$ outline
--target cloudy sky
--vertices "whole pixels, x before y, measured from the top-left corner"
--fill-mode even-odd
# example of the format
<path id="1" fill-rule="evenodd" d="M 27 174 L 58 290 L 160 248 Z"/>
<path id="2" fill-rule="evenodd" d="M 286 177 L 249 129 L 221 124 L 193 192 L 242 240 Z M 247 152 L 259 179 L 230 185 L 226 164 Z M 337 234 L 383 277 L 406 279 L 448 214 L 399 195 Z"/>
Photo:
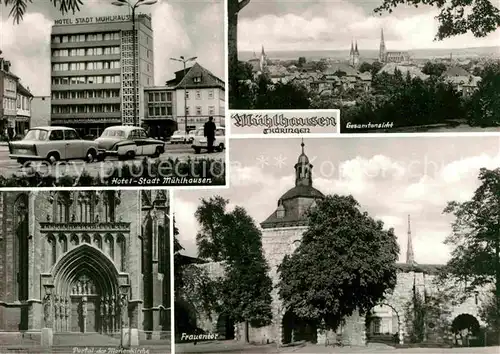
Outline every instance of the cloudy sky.
<path id="1" fill-rule="evenodd" d="M 370 215 L 383 221 L 387 228 L 394 227 L 401 248 L 400 261 L 405 260 L 407 236 L 407 218 L 410 213 L 416 262 L 438 264 L 445 263 L 449 256 L 449 249 L 442 243 L 446 236 L 450 234 L 452 217 L 441 213 L 449 200 L 463 201 L 469 199 L 478 185 L 478 172 L 481 167 L 494 168 L 500 166 L 500 137 L 437 137 L 413 138 L 324 138 L 304 139 L 305 151 L 313 165 L 313 185 L 325 194 L 352 194 Z M 257 224 L 265 220 L 276 208 L 279 197 L 294 185 L 294 165 L 300 152 L 300 139 L 242 139 L 233 139 L 230 143 L 231 175 L 231 189 L 220 190 L 175 191 L 174 200 L 175 221 L 180 233 L 180 241 L 188 255 L 196 256 L 197 252 L 195 238 L 198 228 L 194 214 L 201 198 L 220 195 L 230 200 L 232 209 L 235 205 L 243 206 L 254 219 Z"/>
<path id="2" fill-rule="evenodd" d="M 435 48 L 461 48 L 485 46 L 497 46 L 500 42 L 500 29 L 483 39 L 476 39 L 471 35 L 465 35 L 438 42 L 432 41 L 437 32 L 436 9 L 426 6 L 417 8 L 411 7 L 400 7 L 391 14 L 379 15 L 372 12 L 383 0 L 312 0 L 308 1 L 286 0 L 253 0 L 239 13 L 238 40 L 239 50 L 260 52 L 261 44 L 269 51 L 284 50 L 348 50 L 352 39 L 357 39 L 360 49 L 378 49 L 380 41 L 380 28 L 384 29 L 387 50 L 403 50 Z"/>
<path id="3" fill-rule="evenodd" d="M 160 0 L 153 6 L 139 8 L 138 12 L 152 13 L 154 36 L 155 85 L 163 85 L 166 80 L 173 78 L 173 72 L 182 69 L 181 64 L 170 60 L 169 57 L 179 57 L 180 55 L 197 56 L 199 63 L 221 78 L 224 78 L 224 0 L 200 0 L 194 1 L 172 0 Z M 3 52 L 3 56 L 12 62 L 12 69 L 31 90 L 36 95 L 50 95 L 50 34 L 53 21 L 63 17 L 47 0 L 37 0 L 30 5 L 22 23 L 18 25 L 14 24 L 12 18 L 8 18 L 9 9 L 0 4 L 0 48 Z M 81 11 L 75 15 L 69 14 L 69 18 L 122 14 L 128 14 L 128 8 L 109 5 L 112 0 L 83 0 L 84 5 Z"/>

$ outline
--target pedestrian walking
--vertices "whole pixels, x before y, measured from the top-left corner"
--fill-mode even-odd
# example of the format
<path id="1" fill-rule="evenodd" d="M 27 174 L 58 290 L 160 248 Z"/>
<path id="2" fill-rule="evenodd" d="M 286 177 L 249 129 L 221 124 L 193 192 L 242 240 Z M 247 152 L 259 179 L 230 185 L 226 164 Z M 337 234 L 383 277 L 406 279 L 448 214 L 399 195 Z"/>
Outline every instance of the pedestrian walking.
<path id="1" fill-rule="evenodd" d="M 206 137 L 207 141 L 207 147 L 208 153 L 212 153 L 213 151 L 213 147 L 215 139 L 215 135 L 216 127 L 215 123 L 213 121 L 213 117 L 209 115 L 209 119 L 204 125 L 204 136 Z"/>

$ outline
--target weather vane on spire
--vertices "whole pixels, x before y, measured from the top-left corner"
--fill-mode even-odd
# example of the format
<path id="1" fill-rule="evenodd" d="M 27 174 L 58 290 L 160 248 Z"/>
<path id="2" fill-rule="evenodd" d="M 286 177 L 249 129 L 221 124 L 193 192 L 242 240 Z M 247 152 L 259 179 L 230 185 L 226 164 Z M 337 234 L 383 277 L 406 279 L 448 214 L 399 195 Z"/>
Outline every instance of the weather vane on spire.
<path id="1" fill-rule="evenodd" d="M 304 153 L 304 146 L 305 146 L 303 138 L 301 140 L 302 153 Z"/>

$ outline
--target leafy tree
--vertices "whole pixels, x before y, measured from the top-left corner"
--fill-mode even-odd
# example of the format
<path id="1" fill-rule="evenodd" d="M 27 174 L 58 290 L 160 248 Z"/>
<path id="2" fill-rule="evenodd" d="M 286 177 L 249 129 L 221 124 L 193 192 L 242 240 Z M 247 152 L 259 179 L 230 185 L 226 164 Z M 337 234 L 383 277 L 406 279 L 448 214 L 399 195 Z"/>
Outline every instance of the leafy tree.
<path id="1" fill-rule="evenodd" d="M 196 240 L 198 247 L 198 253 L 200 258 L 206 259 L 210 259 L 215 262 L 224 261 L 227 256 L 226 245 L 227 227 L 228 225 L 226 221 L 227 217 L 226 212 L 227 203 L 229 201 L 219 196 L 215 196 L 208 199 L 201 199 L 201 203 L 195 212 L 195 216 L 200 227 L 200 229 L 196 236 Z"/>
<path id="2" fill-rule="evenodd" d="M 14 22 L 18 24 L 22 21 L 25 14 L 29 6 L 34 0 L 0 0 L 0 5 L 5 5 L 6 7 L 10 7 L 9 16 L 13 18 Z M 80 11 L 80 7 L 84 5 L 83 0 L 44 0 L 49 3 L 53 4 L 54 7 L 58 7 L 58 10 L 64 15 L 70 12 L 75 13 Z"/>
<path id="3" fill-rule="evenodd" d="M 484 286 L 491 285 L 495 288 L 496 304 L 496 330 L 500 329 L 500 275 L 500 168 L 490 170 L 483 168 L 479 174 L 480 185 L 476 190 L 471 200 L 461 203 L 455 201 L 449 202 L 444 212 L 454 216 L 455 220 L 452 224 L 452 235 L 446 239 L 446 244 L 454 246 L 450 259 L 446 266 L 448 273 L 468 283 L 467 291 L 471 292 L 479 289 Z M 500 330 L 498 334 L 500 340 Z"/>
<path id="4" fill-rule="evenodd" d="M 196 315 L 204 314 L 210 319 L 213 311 L 218 309 L 217 296 L 217 283 L 211 279 L 206 269 L 200 267 L 194 264 L 185 261 L 186 257 L 181 254 L 184 249 L 178 239 L 179 231 L 176 226 L 174 217 L 173 221 L 174 239 L 174 290 L 175 298 L 177 302 L 181 301 L 187 303 L 196 311 Z M 183 319 L 179 322 L 182 322 L 189 327 L 194 325 L 190 319 Z M 194 328 L 182 328 L 185 330 L 194 330 Z"/>
<path id="5" fill-rule="evenodd" d="M 370 71 L 373 77 L 376 75 L 377 75 L 384 65 L 384 64 L 378 61 L 376 61 L 371 64 L 371 71 Z"/>
<path id="6" fill-rule="evenodd" d="M 370 63 L 364 62 L 360 65 L 359 70 L 362 73 L 367 72 L 371 72 L 372 70 L 372 65 Z"/>
<path id="7" fill-rule="evenodd" d="M 325 324 L 326 329 L 336 329 L 343 318 L 350 315 L 355 311 L 365 313 L 382 299 L 386 291 L 394 288 L 396 281 L 396 262 L 399 250 L 393 230 L 384 230 L 382 221 L 377 221 L 359 209 L 359 203 L 351 196 L 334 196 L 328 196 L 308 212 L 308 227 L 303 235 L 301 243 L 291 255 L 285 256 L 279 268 L 279 294 L 286 308 L 292 310 L 297 317 Z"/>
<path id="8" fill-rule="evenodd" d="M 298 60 L 297 65 L 298 67 L 302 67 L 306 62 L 306 58 L 304 57 L 299 57 Z"/>
<path id="9" fill-rule="evenodd" d="M 313 65 L 314 71 L 324 72 L 328 67 L 328 64 L 326 62 L 322 61 L 317 61 L 315 62 L 314 63 L 314 67 Z"/>
<path id="10" fill-rule="evenodd" d="M 261 233 L 254 221 L 243 208 L 237 207 L 231 212 L 225 211 L 229 201 L 218 196 L 203 200 L 196 213 L 196 217 L 202 229 L 196 238 L 200 254 L 213 260 L 221 261 L 224 267 L 225 275 L 219 281 L 219 303 L 224 312 L 237 322 L 245 322 L 257 327 L 269 324 L 272 318 L 271 307 L 271 301 L 272 281 L 268 274 L 269 268 L 263 254 Z"/>
<path id="11" fill-rule="evenodd" d="M 424 300 L 420 292 L 418 292 L 414 284 L 412 291 L 412 297 L 406 307 L 406 313 L 407 327 L 409 328 L 410 340 L 413 343 L 420 343 L 424 341 L 425 337 L 425 325 L 426 309 Z"/>
<path id="12" fill-rule="evenodd" d="M 347 73 L 343 71 L 339 70 L 338 70 L 333 74 L 336 76 L 340 78 L 341 77 L 347 76 Z"/>
<path id="13" fill-rule="evenodd" d="M 429 61 L 427 61 L 422 70 L 423 73 L 427 75 L 434 76 L 441 76 L 447 69 L 445 64 L 441 63 L 433 63 Z"/>
<path id="14" fill-rule="evenodd" d="M 500 10 L 494 3 L 498 4 L 498 1 L 484 0 L 456 0 L 452 1 L 438 0 L 384 0 L 382 5 L 373 10 L 381 15 L 386 12 L 391 12 L 397 7 L 401 5 L 407 5 L 417 7 L 421 5 L 428 5 L 436 7 L 441 11 L 437 17 L 439 24 L 438 31 L 435 38 L 439 40 L 467 33 L 472 32 L 475 37 L 484 37 L 493 32 L 500 26 Z"/>
<path id="15" fill-rule="evenodd" d="M 468 116 L 468 121 L 470 125 L 490 126 L 500 125 L 500 97 L 498 93 L 500 90 L 500 62 L 491 64 L 484 68 L 482 75 L 482 79 L 478 85 L 478 90 L 473 94 L 469 103 Z"/>
<path id="16" fill-rule="evenodd" d="M 279 82 L 274 85 L 265 75 L 261 75 L 258 84 L 258 90 L 255 103 L 255 109 L 309 109 L 310 104 L 308 91 L 304 87 L 290 83 L 283 83 Z"/>
<path id="17" fill-rule="evenodd" d="M 497 318 L 499 312 L 497 308 L 497 303 L 494 290 L 491 293 L 487 294 L 487 297 L 479 310 L 479 314 L 482 320 L 486 323 L 488 327 L 496 331 L 500 330 L 499 325 Z"/>

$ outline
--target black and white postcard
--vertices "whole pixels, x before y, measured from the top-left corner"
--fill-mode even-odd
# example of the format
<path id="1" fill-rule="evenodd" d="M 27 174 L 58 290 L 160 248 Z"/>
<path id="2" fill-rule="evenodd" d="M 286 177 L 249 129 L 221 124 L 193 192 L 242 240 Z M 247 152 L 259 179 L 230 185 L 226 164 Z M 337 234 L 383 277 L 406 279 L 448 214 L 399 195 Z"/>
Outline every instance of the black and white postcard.
<path id="1" fill-rule="evenodd" d="M 498 212 L 500 205 L 500 137 L 431 137 L 382 138 L 236 139 L 231 141 L 231 187 L 220 191 L 176 191 L 173 209 L 175 253 L 174 258 L 175 332 L 177 353 L 375 353 L 495 353 L 498 348 L 495 275 L 498 277 Z"/>
<path id="2" fill-rule="evenodd" d="M 47 353 L 120 353 L 125 351 L 139 353 L 169 353 L 171 332 L 170 277 L 170 198 L 167 190 L 141 191 L 86 191 L 31 192 L 0 192 L 0 276 L 2 280 L 0 290 L 0 352 Z"/>
<path id="3" fill-rule="evenodd" d="M 500 13 L 498 2 L 485 0 L 470 1 L 336 0 L 328 1 L 228 0 L 229 105 L 234 109 L 341 109 L 341 133 L 392 132 L 471 132 L 500 131 L 500 109 L 497 98 L 500 92 Z"/>
<path id="4" fill-rule="evenodd" d="M 145 0 L 91 1 L 87 0 L 37 1 L 1 1 L 0 69 L 0 187 L 47 187 L 102 186 L 119 188 L 125 186 L 204 186 L 225 185 L 225 74 L 223 1 L 197 2 L 171 2 L 163 0 Z"/>

